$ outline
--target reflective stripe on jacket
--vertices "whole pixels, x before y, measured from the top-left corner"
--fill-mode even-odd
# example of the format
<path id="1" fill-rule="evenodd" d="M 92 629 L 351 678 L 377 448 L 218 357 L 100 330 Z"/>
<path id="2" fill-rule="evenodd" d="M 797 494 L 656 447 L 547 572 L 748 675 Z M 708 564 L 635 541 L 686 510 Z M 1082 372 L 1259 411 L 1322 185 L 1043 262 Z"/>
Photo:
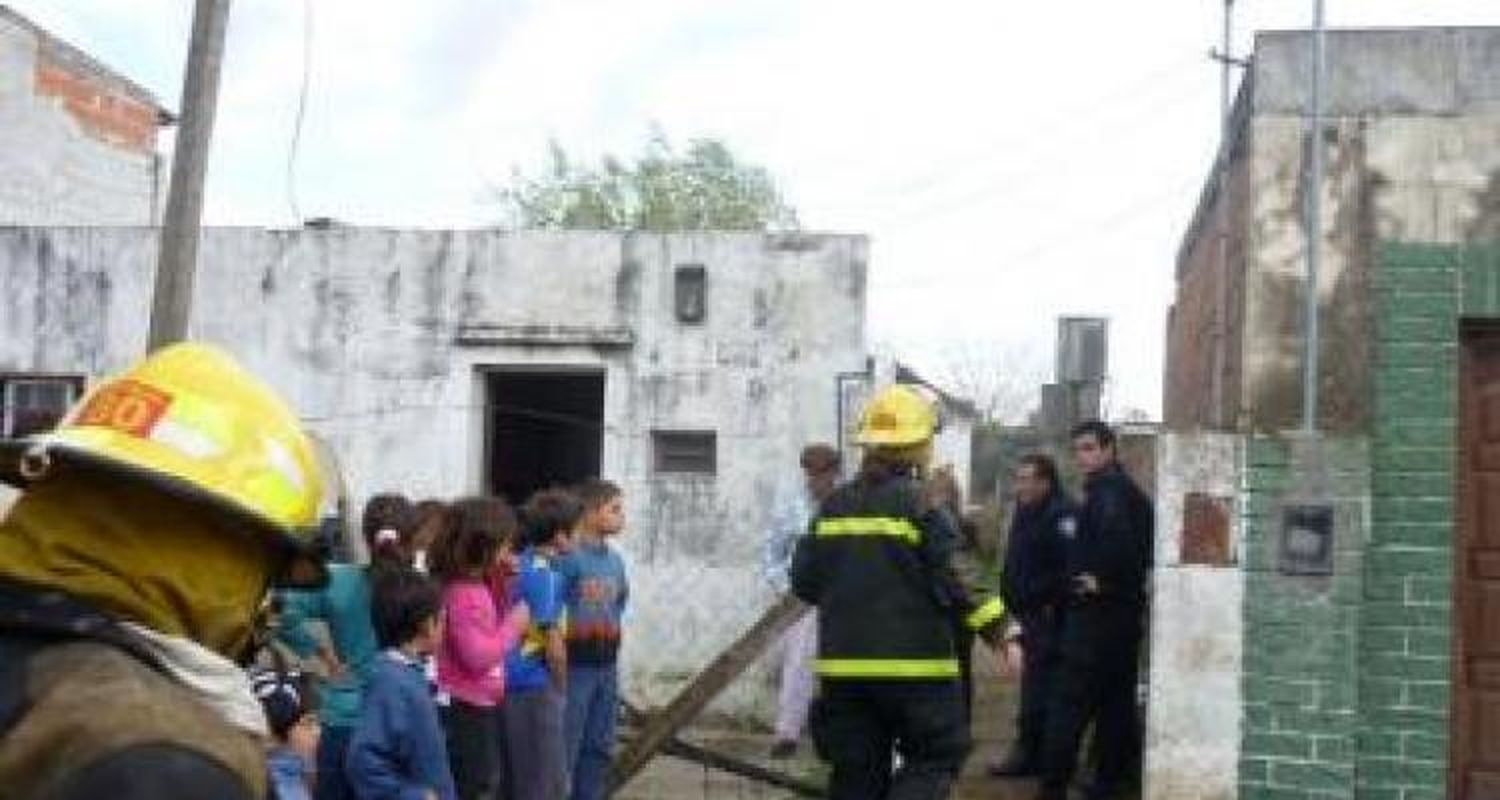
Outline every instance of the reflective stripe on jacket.
<path id="1" fill-rule="evenodd" d="M 947 514 L 922 507 L 917 483 L 906 476 L 879 481 L 858 479 L 837 489 L 825 502 L 809 536 L 799 542 L 792 568 L 792 589 L 798 597 L 819 608 L 819 675 L 831 679 L 956 679 L 960 674 L 952 623 L 956 619 L 987 636 L 997 629 L 1004 608 L 997 598 L 977 603 L 954 573 L 950 560 L 959 540 L 957 532 Z"/>

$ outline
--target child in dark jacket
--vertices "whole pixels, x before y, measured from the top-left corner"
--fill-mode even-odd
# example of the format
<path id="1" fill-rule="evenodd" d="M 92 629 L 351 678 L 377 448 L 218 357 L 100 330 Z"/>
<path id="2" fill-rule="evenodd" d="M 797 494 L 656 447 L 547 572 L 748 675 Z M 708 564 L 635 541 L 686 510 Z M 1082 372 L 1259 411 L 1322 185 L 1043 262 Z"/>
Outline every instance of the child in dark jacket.
<path id="1" fill-rule="evenodd" d="M 443 734 L 423 668 L 423 657 L 433 652 L 442 638 L 441 601 L 437 586 L 413 571 L 385 575 L 375 586 L 372 613 L 376 636 L 384 649 L 373 671 L 361 716 L 350 742 L 345 771 L 355 795 L 362 800 L 456 800 Z"/>
<path id="2" fill-rule="evenodd" d="M 279 661 L 274 669 L 254 669 L 250 674 L 251 685 L 264 710 L 271 737 L 271 744 L 267 757 L 272 800 L 309 800 L 312 796 L 315 764 L 319 742 L 319 720 L 308 680 L 302 673 L 286 669 Z"/>

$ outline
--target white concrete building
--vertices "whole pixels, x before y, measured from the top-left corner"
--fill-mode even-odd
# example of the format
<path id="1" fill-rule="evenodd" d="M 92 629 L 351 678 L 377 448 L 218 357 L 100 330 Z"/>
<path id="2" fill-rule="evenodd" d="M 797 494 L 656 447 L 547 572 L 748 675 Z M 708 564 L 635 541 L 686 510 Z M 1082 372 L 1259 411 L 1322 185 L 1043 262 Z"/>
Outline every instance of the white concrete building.
<path id="1" fill-rule="evenodd" d="M 151 93 L 109 69 L 81 51 L 47 33 L 4 5 L 0 5 L 0 177 L 0 225 L 141 225 L 154 223 L 166 196 L 165 172 L 157 147 L 157 132 L 172 119 Z"/>
<path id="2" fill-rule="evenodd" d="M 442 498 L 493 490 L 518 498 L 541 486 L 601 474 L 624 485 L 629 526 L 620 542 L 633 573 L 627 657 L 633 697 L 655 703 L 745 628 L 773 598 L 759 577 L 759 554 L 771 497 L 778 485 L 798 478 L 797 453 L 805 442 L 835 438 L 837 373 L 864 369 L 866 242 L 862 237 L 820 235 L 426 232 L 364 229 L 271 231 L 247 228 L 206 230 L 194 303 L 193 337 L 222 345 L 276 387 L 338 456 L 354 503 L 379 490 Z M 156 250 L 155 232 L 147 228 L 0 228 L 0 389 L 5 389 L 8 422 L 45 422 L 82 384 L 130 364 L 144 349 Z M 730 708 L 746 708 L 760 689 L 747 679 L 727 699 Z"/>

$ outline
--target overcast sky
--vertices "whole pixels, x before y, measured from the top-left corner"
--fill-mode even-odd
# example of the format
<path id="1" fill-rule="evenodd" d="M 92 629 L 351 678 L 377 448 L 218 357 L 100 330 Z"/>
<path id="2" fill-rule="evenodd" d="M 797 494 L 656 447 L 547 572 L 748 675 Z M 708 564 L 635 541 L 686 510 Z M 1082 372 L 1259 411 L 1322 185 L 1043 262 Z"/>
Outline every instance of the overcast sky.
<path id="1" fill-rule="evenodd" d="M 542 159 L 549 136 L 580 155 L 636 151 L 654 121 L 676 140 L 710 134 L 772 170 L 807 228 L 871 236 L 870 333 L 872 341 L 938 376 L 956 351 L 985 352 L 1029 378 L 1048 375 L 1058 314 L 1098 314 L 1112 318 L 1111 407 L 1159 413 L 1165 312 L 1171 300 L 1173 259 L 1218 142 L 1219 75 L 1205 53 L 1220 37 L 1222 1 L 1198 0 L 881 3 L 868 0 L 770 0 L 708 3 L 692 0 L 435 0 L 418 2 L 311 0 L 310 91 L 296 169 L 296 195 L 303 215 L 390 226 L 472 227 L 498 220 L 488 188 Z M 286 225 L 293 221 L 286 168 L 303 74 L 305 4 L 296 0 L 235 0 L 207 189 L 207 223 Z M 5 0 L 18 11 L 141 83 L 176 108 L 192 0 Z M 1331 25 L 1500 24 L 1498 0 L 1327 0 Z M 1237 0 L 1238 51 L 1248 51 L 1253 30 L 1303 27 L 1310 22 L 1312 0 Z"/>

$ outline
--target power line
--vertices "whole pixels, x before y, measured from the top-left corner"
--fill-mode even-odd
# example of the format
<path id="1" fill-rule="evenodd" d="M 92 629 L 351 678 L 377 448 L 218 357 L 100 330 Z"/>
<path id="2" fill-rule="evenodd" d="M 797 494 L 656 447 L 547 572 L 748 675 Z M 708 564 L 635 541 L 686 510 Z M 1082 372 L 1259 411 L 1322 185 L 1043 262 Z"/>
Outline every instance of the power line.
<path id="1" fill-rule="evenodd" d="M 295 169 L 304 121 L 308 94 L 309 90 L 313 35 L 313 16 L 311 0 L 303 0 L 304 15 L 302 75 L 292 137 L 287 160 L 286 187 L 288 200 L 294 223 L 300 225 L 303 219 L 297 198 Z"/>
<path id="2" fill-rule="evenodd" d="M 1055 134 L 1059 131 L 1081 131 L 1080 118 L 1097 122 L 1105 116 L 1100 112 L 1115 105 L 1128 104 L 1127 120 L 1141 115 L 1141 94 L 1134 89 L 1147 86 L 1174 86 L 1184 78 L 1192 78 L 1192 73 L 1182 68 L 1196 61 L 1197 55 L 1180 57 L 1143 75 L 1138 76 L 1086 101 L 1056 107 L 1051 113 L 1027 114 L 1038 121 L 1033 127 Z M 992 143 L 954 158 L 918 177 L 908 178 L 886 187 L 874 187 L 849 196 L 856 197 L 889 192 L 908 195 L 929 193 L 933 187 L 940 188 L 956 179 L 971 176 L 988 165 L 1006 159 L 1014 159 L 1025 155 L 1051 152 L 1057 149 L 1060 140 L 1055 136 L 1028 137 L 1027 142 L 1041 142 L 1041 147 L 1031 146 L 1008 150 L 1000 150 Z M 1169 95 L 1168 103 L 1190 96 L 1190 92 Z M 1161 79 L 1169 75 L 1179 76 L 1173 81 L 1161 84 Z M 1077 137 L 1065 136 L 1061 141 L 1066 142 Z"/>
<path id="3" fill-rule="evenodd" d="M 995 260 L 999 264 L 1037 260 L 1042 256 L 1091 240 L 1095 241 L 1102 235 L 1124 227 L 1128 224 L 1159 208 L 1166 203 L 1192 190 L 1197 185 L 1196 181 L 1174 185 L 1168 190 L 1139 199 L 1109 215 L 1093 221 L 1083 221 L 1070 225 L 1066 229 L 1024 248 Z M 911 288 L 930 285 L 932 281 L 930 276 L 913 277 L 886 283 L 875 282 L 875 286 L 882 290 Z M 977 277 L 972 274 L 946 276 L 953 281 Z M 1079 230 L 1087 231 L 1087 238 L 1079 235 Z"/>
<path id="4" fill-rule="evenodd" d="M 977 201 L 1032 190 L 1041 185 L 1033 179 L 1057 172 L 1056 165 L 1033 161 L 1030 166 L 991 176 L 986 182 L 963 193 L 920 206 L 914 210 L 889 212 L 876 218 L 871 227 L 877 227 L 889 224 L 912 225 Z M 1202 88 L 1196 88 L 1191 91 L 1171 95 L 1157 103 L 1142 106 L 1126 118 L 1127 122 L 1145 121 L 1154 114 L 1176 107 L 1201 95 Z M 1110 139 L 1116 143 L 1124 138 L 1121 133 L 1135 135 L 1149 128 L 1149 124 L 1132 125 L 1122 124 L 1107 129 L 1101 126 L 1091 128 L 1078 124 L 1073 131 L 1085 131 L 1097 135 L 1107 131 Z M 1047 137 L 1057 147 L 1080 140 L 1077 136 Z"/>
<path id="5" fill-rule="evenodd" d="M 350 411 L 336 411 L 313 415 L 298 415 L 302 423 L 361 423 L 397 416 L 440 411 L 483 412 L 499 412 L 503 414 L 554 423 L 563 426 L 617 435 L 645 429 L 630 428 L 606 422 L 601 419 L 545 409 L 502 403 L 427 403 L 423 404 L 403 404 Z M 720 429 L 715 432 L 719 439 L 761 440 L 765 436 L 753 433 L 735 434 Z"/>

